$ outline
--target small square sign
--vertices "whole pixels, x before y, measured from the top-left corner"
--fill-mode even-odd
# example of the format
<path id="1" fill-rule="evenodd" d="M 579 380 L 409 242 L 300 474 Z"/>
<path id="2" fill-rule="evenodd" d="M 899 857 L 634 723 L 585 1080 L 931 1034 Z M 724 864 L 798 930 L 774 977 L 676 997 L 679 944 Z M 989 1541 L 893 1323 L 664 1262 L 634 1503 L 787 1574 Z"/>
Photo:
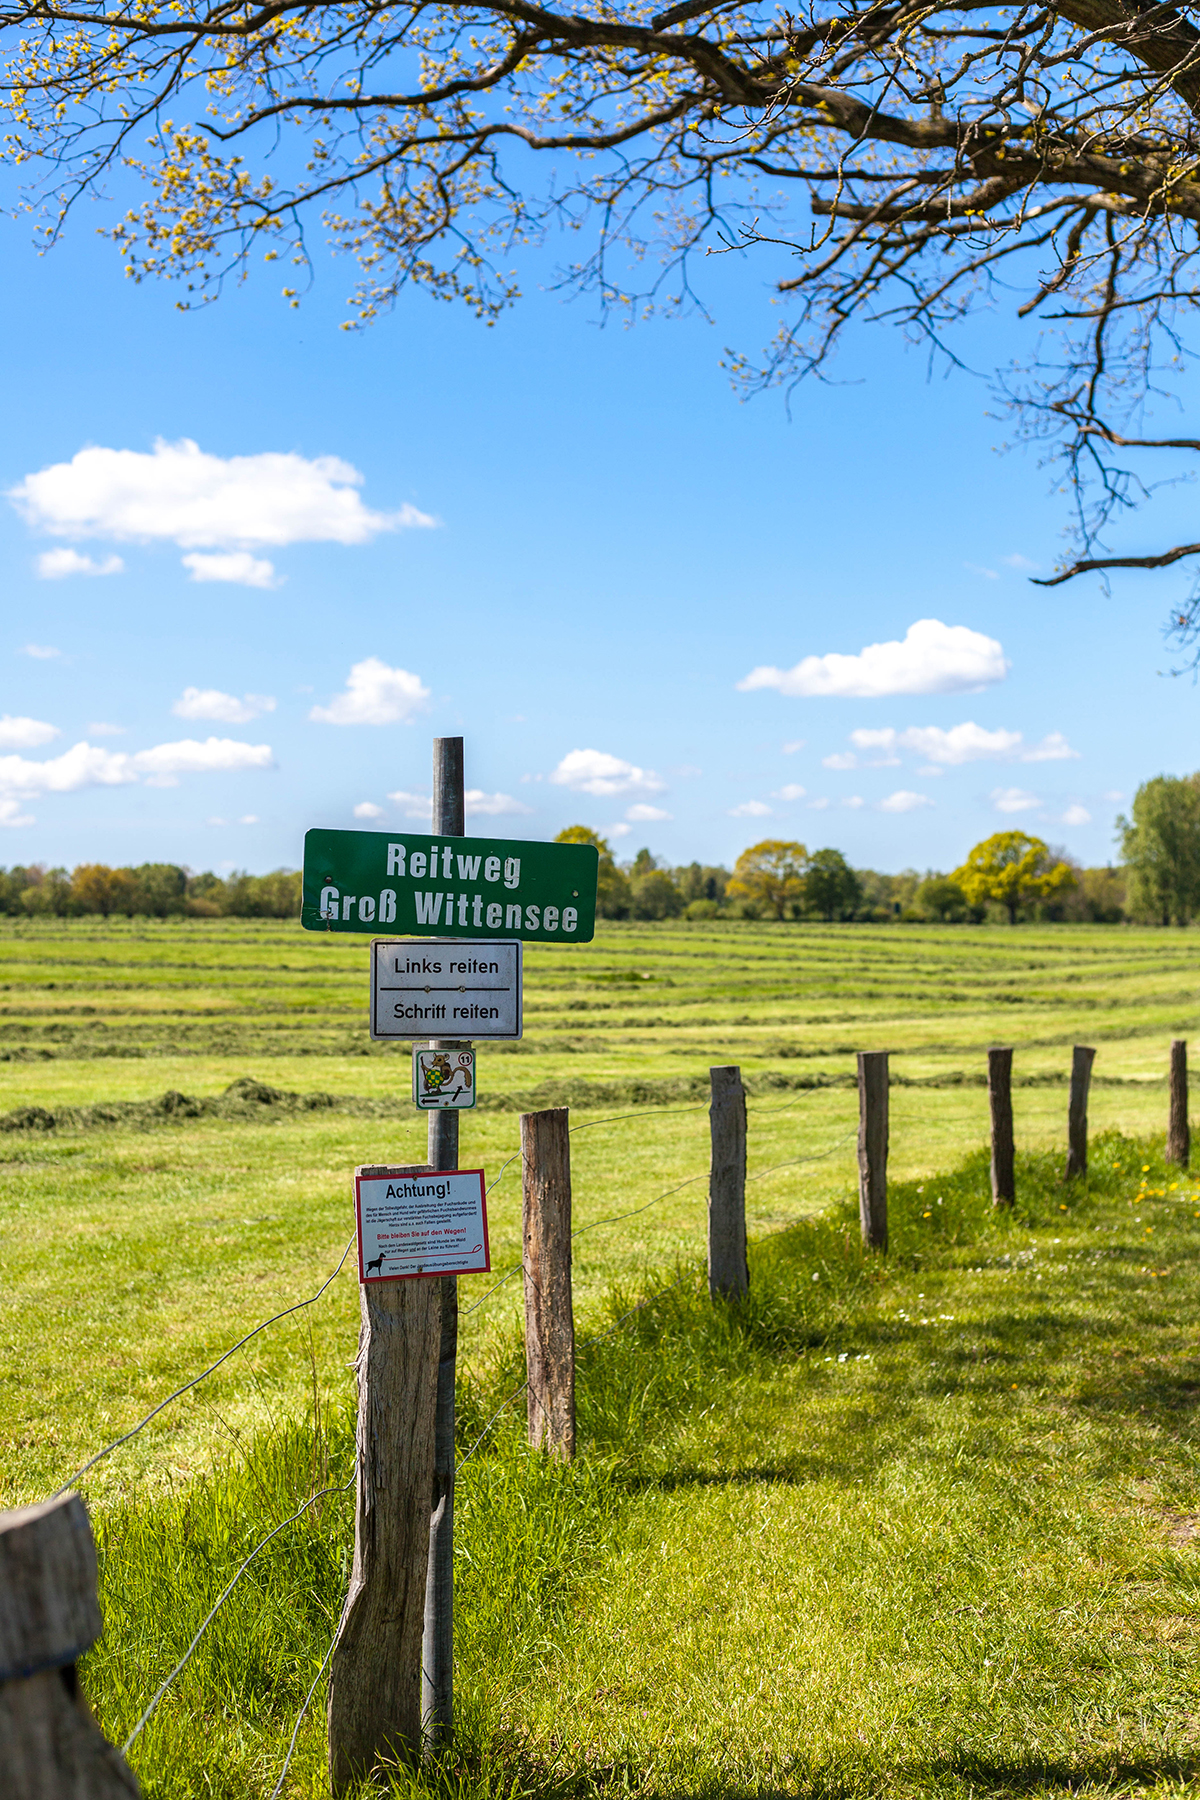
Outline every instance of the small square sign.
<path id="1" fill-rule="evenodd" d="M 491 1271 L 483 1170 L 436 1171 L 368 1166 L 355 1170 L 355 1193 L 360 1283 Z"/>
<path id="2" fill-rule="evenodd" d="M 475 1055 L 471 1049 L 432 1049 L 414 1049 L 412 1059 L 414 1104 L 421 1110 L 472 1108 L 476 1104 Z"/>

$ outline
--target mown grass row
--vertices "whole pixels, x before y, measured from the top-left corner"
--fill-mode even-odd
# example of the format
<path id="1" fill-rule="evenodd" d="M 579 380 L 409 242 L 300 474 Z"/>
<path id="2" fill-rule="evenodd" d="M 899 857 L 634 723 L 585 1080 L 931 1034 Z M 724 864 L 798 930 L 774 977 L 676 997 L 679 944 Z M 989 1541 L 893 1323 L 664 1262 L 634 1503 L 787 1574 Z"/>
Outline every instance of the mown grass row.
<path id="1" fill-rule="evenodd" d="M 939 1057 L 991 1042 L 999 1019 L 1018 1042 L 1052 1049 L 1083 1030 L 1111 1039 L 1190 1028 L 1200 1016 L 1200 996 L 1188 934 L 1121 927 L 966 928 L 602 922 L 592 944 L 526 947 L 526 1040 L 494 1049 L 497 1058 L 605 1058 L 626 1073 L 666 1076 L 674 1059 L 726 1053 L 732 1037 L 760 1063 L 782 1057 L 843 1057 L 864 1046 Z M 385 1063 L 393 1053 L 367 1039 L 366 940 L 305 933 L 292 921 L 76 921 L 29 924 L 0 921 L 0 1060 L 36 1068 L 38 1061 L 240 1056 L 363 1057 Z"/>
<path id="2" fill-rule="evenodd" d="M 1063 1189 L 1058 1157 L 1022 1157 L 1014 1214 L 992 1213 L 983 1155 L 936 1179 L 893 1186 L 890 1255 L 864 1259 L 849 1203 L 753 1244 L 751 1292 L 743 1303 L 713 1306 L 694 1261 L 613 1287 L 580 1325 L 580 1458 L 565 1470 L 525 1449 L 518 1398 L 460 1473 L 457 1539 L 458 1743 L 440 1772 L 394 1775 L 397 1789 L 480 1800 L 612 1794 L 836 1796 L 1187 1792 L 1200 1773 L 1196 1698 L 1200 1625 L 1196 1407 L 1200 1394 L 1200 1193 L 1163 1165 L 1157 1144 L 1109 1135 L 1093 1144 L 1091 1179 Z M 351 1476 L 352 1417 L 323 1403 L 314 1360 L 310 1416 L 286 1419 L 221 1456 L 211 1475 L 152 1501 L 123 1501 L 99 1513 L 106 1637 L 86 1666 L 86 1685 L 110 1734 L 122 1738 L 243 1556 L 311 1493 Z M 345 1591 L 350 1549 L 349 1496 L 328 1497 L 257 1558 L 132 1755 L 150 1800 L 269 1795 L 298 1709 L 325 1655 Z M 501 1334 L 460 1392 L 459 1437 L 465 1450 L 524 1376 L 518 1336 Z M 320 1697 L 301 1733 L 287 1794 L 325 1793 Z"/>

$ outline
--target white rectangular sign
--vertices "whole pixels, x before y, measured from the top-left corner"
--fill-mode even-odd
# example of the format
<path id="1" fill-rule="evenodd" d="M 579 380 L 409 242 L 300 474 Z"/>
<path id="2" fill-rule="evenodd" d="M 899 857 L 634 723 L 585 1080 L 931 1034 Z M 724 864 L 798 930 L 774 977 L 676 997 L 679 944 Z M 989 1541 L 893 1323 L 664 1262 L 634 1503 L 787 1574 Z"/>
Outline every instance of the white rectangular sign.
<path id="1" fill-rule="evenodd" d="M 373 1039 L 519 1039 L 522 1035 L 522 942 L 465 939 L 417 940 L 374 940 L 372 944 L 371 977 L 371 1035 Z"/>
<path id="2" fill-rule="evenodd" d="M 360 1283 L 490 1271 L 490 1263 L 483 1170 L 429 1171 L 402 1169 L 359 1168 L 354 1175 Z"/>

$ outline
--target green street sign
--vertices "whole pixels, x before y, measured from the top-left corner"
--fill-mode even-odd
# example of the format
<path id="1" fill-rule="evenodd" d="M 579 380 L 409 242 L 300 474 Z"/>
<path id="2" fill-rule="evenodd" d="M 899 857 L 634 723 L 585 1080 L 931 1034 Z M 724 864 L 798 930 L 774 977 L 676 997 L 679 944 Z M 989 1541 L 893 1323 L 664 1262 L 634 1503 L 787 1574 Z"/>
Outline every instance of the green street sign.
<path id="1" fill-rule="evenodd" d="M 595 846 L 433 835 L 312 829 L 305 834 L 301 925 L 310 930 L 433 937 L 514 938 L 551 942 L 588 942 L 594 935 L 599 856 Z"/>

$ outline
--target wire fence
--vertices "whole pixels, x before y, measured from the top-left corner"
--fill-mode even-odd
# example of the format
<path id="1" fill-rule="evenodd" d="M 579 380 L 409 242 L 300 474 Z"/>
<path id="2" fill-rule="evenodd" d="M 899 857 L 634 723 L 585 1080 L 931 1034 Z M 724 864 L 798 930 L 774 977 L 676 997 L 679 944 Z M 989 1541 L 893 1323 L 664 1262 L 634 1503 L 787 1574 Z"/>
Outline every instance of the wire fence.
<path id="1" fill-rule="evenodd" d="M 239 1351 L 272 1326 L 315 1305 L 328 1292 L 345 1266 L 357 1240 L 352 1235 L 334 1268 L 312 1294 L 277 1311 L 248 1330 L 205 1367 L 154 1405 L 138 1422 L 96 1451 L 50 1497 L 56 1499 L 78 1484 L 100 1462 L 143 1432 L 164 1410 L 208 1380 Z M 129 1752 L 169 1691 L 191 1661 L 208 1630 L 263 1550 L 326 1497 L 347 1492 L 355 1485 L 356 1474 L 345 1482 L 320 1488 L 262 1536 L 245 1557 L 218 1594 L 183 1652 L 144 1708 L 125 1741 L 122 1754 Z M 643 1215 L 671 1197 L 709 1178 L 707 1165 L 644 1202 L 579 1226 L 571 1234 L 572 1240 Z M 610 1338 L 642 1310 L 697 1276 L 691 1267 L 626 1310 L 606 1328 L 577 1341 L 577 1351 Z M 270 1799 L 278 1800 L 292 1762 L 302 1725 L 330 1663 L 336 1641 L 336 1631 L 295 1719 L 284 1761 Z M 661 1118 L 709 1111 L 706 1103 L 693 1106 L 643 1109 L 581 1122 L 569 1128 L 572 1134 L 637 1119 L 644 1124 Z M 528 1377 L 508 1394 L 455 1465 L 456 1477 L 479 1452 L 508 1410 L 529 1388 Z M 852 1132 L 821 1152 L 788 1159 L 746 1177 L 756 1182 L 780 1171 L 823 1160 L 837 1153 Z M 518 1261 L 459 1315 L 465 1318 L 489 1303 L 524 1267 Z M 780 1107 L 756 1108 L 752 1116 L 783 1111 L 825 1089 L 803 1089 Z M 505 1159 L 485 1191 L 490 1194 L 522 1155 L 520 1148 Z"/>

